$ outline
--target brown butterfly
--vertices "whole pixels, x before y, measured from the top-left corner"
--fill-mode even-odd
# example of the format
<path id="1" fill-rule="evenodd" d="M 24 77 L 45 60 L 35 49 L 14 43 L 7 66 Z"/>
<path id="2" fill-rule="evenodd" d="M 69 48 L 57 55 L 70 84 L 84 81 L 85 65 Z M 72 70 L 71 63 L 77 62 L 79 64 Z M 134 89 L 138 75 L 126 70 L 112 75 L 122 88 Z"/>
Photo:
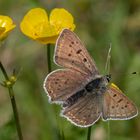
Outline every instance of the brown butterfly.
<path id="1" fill-rule="evenodd" d="M 132 101 L 128 99 L 116 85 L 110 83 L 110 75 L 106 75 L 104 76 L 100 75 L 94 61 L 90 56 L 88 52 L 76 34 L 71 31 L 67 29 L 64 29 L 59 36 L 56 43 L 55 51 L 54 56 L 54 60 L 56 64 L 65 68 L 66 69 L 59 69 L 52 72 L 47 76 L 44 82 L 44 88 L 49 98 L 50 102 L 54 103 L 58 103 L 62 105 L 62 110 L 61 115 L 66 118 L 71 122 L 78 126 L 83 127 L 87 127 L 93 125 L 101 116 L 103 120 L 125 120 L 130 119 L 134 117 L 138 114 L 138 110 Z"/>

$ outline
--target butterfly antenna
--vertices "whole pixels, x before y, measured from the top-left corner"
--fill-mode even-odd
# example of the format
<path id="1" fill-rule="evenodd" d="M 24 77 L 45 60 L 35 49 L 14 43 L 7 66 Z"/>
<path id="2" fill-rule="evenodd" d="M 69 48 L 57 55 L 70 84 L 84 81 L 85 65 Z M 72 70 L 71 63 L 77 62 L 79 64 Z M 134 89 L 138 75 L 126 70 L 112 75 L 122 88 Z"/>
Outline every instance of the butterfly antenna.
<path id="1" fill-rule="evenodd" d="M 105 66 L 105 71 L 108 75 L 110 72 L 110 64 L 111 54 L 111 50 L 112 44 L 110 42 L 110 46 L 108 51 L 107 58 Z"/>
<path id="2" fill-rule="evenodd" d="M 110 74 L 110 64 L 111 54 L 111 50 L 112 44 L 110 42 L 110 44 L 107 56 L 105 67 L 105 72 L 106 74 Z M 107 124 L 108 124 L 107 130 L 108 128 L 108 133 L 107 134 L 108 140 L 110 140 L 110 122 L 109 120 Z"/>

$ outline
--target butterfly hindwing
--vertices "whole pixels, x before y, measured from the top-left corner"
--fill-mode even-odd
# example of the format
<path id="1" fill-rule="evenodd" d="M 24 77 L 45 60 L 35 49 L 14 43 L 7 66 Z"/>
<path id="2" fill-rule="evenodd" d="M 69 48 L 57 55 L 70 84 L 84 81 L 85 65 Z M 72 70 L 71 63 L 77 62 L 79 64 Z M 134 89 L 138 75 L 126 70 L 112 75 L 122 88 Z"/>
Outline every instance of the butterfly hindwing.
<path id="1" fill-rule="evenodd" d="M 102 116 L 104 120 L 108 120 L 110 119 L 114 120 L 118 119 L 116 120 L 121 120 L 130 119 L 136 116 L 138 112 L 136 107 L 133 102 L 129 99 L 127 99 L 129 98 L 122 93 L 122 92 L 116 85 L 112 84 L 111 84 L 107 90 L 105 94 L 104 92 L 103 105 Z"/>
<path id="2" fill-rule="evenodd" d="M 62 116 L 66 117 L 69 120 L 76 125 L 82 127 L 87 127 L 92 125 L 100 118 L 101 112 L 101 108 L 99 106 L 99 101 L 98 97 L 92 94 L 89 94 L 84 97 L 81 97 L 76 103 L 69 107 L 63 109 L 62 114 Z"/>

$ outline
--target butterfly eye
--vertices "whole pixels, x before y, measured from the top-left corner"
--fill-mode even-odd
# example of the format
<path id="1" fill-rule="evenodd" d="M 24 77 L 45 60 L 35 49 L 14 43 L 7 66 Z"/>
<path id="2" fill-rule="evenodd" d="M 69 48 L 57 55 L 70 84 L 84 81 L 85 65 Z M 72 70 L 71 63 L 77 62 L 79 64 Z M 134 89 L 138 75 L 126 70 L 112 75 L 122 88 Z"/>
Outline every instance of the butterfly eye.
<path id="1" fill-rule="evenodd" d="M 106 75 L 106 78 L 109 83 L 111 79 L 111 74 L 107 74 L 109 75 Z"/>

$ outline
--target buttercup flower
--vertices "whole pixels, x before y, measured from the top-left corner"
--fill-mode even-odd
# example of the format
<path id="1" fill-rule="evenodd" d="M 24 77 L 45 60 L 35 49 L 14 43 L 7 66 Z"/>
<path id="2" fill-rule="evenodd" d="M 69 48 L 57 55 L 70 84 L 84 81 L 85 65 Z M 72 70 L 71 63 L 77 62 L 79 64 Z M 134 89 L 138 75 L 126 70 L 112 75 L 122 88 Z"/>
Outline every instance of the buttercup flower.
<path id="1" fill-rule="evenodd" d="M 121 92 L 122 92 L 119 88 L 118 86 L 113 83 L 111 83 L 111 86 L 117 89 Z"/>
<path id="2" fill-rule="evenodd" d="M 1 41 L 7 37 L 10 31 L 14 29 L 16 25 L 15 25 L 10 17 L 2 15 L 0 15 L 0 39 Z"/>
<path id="3" fill-rule="evenodd" d="M 63 28 L 67 28 L 71 30 L 74 30 L 75 26 L 73 22 L 74 22 L 72 15 L 67 11 L 64 9 L 60 8 L 56 8 L 51 11 L 49 18 L 45 10 L 40 8 L 36 8 L 32 9 L 26 14 L 21 22 L 20 27 L 22 32 L 27 36 L 44 44 L 52 43 L 56 43 L 55 42 L 59 34 Z"/>

